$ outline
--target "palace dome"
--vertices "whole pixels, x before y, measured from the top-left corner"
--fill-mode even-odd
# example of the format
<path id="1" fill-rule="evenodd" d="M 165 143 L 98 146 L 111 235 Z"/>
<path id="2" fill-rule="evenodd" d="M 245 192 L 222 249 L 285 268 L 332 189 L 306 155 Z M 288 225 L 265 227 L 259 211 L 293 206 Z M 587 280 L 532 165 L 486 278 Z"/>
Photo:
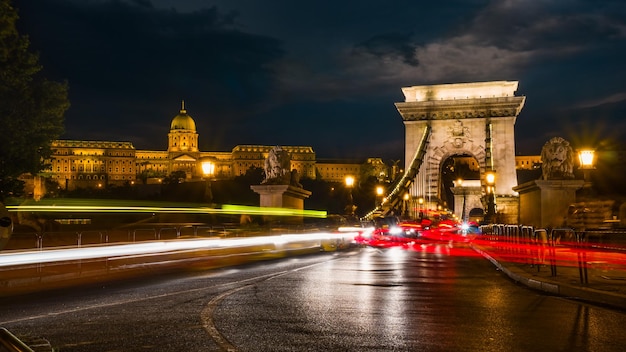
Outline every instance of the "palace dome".
<path id="1" fill-rule="evenodd" d="M 171 123 L 171 130 L 187 130 L 196 131 L 196 127 L 195 122 L 191 116 L 187 114 L 187 112 L 184 107 L 184 100 L 181 109 L 178 115 L 174 117 Z"/>

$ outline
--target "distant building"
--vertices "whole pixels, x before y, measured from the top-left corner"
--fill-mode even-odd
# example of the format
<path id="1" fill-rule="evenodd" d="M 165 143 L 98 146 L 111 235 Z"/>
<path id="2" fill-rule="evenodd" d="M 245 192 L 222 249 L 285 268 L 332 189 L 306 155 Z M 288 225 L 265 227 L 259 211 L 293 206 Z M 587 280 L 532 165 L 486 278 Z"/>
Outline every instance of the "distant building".
<path id="1" fill-rule="evenodd" d="M 186 181 L 203 178 L 202 162 L 210 161 L 213 165 L 213 173 L 211 177 L 217 179 L 230 179 L 244 174 L 251 168 L 263 168 L 265 160 L 272 146 L 252 145 L 237 145 L 229 152 L 201 152 L 198 147 L 199 137 L 194 119 L 188 114 L 183 102 L 181 110 L 172 120 L 168 137 L 168 147 L 166 151 L 148 150 L 136 150 L 131 142 L 62 140 L 57 140 L 52 143 L 53 153 L 51 157 L 49 169 L 44 171 L 44 175 L 56 181 L 62 189 L 71 190 L 78 188 L 97 188 L 112 185 L 118 186 L 151 180 L 160 180 L 174 172 L 184 172 Z M 343 182 L 347 174 L 359 178 L 363 165 L 376 164 L 380 170 L 380 164 L 384 165 L 381 159 L 371 158 L 364 162 L 350 161 L 331 161 L 316 162 L 316 154 L 311 146 L 280 146 L 291 154 L 291 170 L 296 169 L 301 177 L 314 179 L 318 177 L 329 182 Z M 384 176 L 389 172 L 385 169 Z"/>
<path id="2" fill-rule="evenodd" d="M 541 168 L 542 161 L 540 155 L 530 155 L 526 156 L 515 156 L 516 168 L 518 170 L 530 170 L 537 169 Z"/>
<path id="3" fill-rule="evenodd" d="M 455 166 L 458 165 L 465 165 L 469 168 L 468 169 L 472 171 L 479 172 L 479 168 L 480 166 L 476 158 L 469 156 L 455 156 L 454 158 L 454 162 Z"/>
<path id="4" fill-rule="evenodd" d="M 319 160 L 316 164 L 317 171 L 321 179 L 331 182 L 344 182 L 346 176 L 350 175 L 356 178 L 360 175 L 362 162 L 342 160 Z"/>
<path id="5" fill-rule="evenodd" d="M 136 150 L 130 142 L 79 141 L 69 140 L 57 140 L 52 143 L 53 155 L 50 161 L 50 167 L 44 174 L 49 173 L 52 179 L 58 182 L 60 187 L 66 189 L 93 187 L 104 187 L 110 183 L 116 184 L 133 183 L 136 179 Z"/>

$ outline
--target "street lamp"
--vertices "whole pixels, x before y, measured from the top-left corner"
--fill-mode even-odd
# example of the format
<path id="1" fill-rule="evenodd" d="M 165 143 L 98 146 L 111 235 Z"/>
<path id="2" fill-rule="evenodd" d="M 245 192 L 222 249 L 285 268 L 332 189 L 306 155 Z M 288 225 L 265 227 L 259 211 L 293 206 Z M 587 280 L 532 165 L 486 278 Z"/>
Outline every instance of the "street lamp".
<path id="1" fill-rule="evenodd" d="M 463 180 L 462 178 L 458 178 L 456 182 L 455 187 L 459 187 L 459 188 L 462 192 L 463 197 L 462 214 L 461 219 L 464 223 L 466 220 L 466 191 L 464 187 L 463 189 Z"/>
<path id="2" fill-rule="evenodd" d="M 215 172 L 215 164 L 211 161 L 202 161 L 201 164 L 203 174 L 205 182 L 205 199 L 209 202 L 213 201 L 212 200 L 211 178 L 212 178 Z"/>
<path id="3" fill-rule="evenodd" d="M 584 174 L 584 179 L 585 183 L 590 183 L 589 174 L 590 170 L 595 169 L 594 163 L 595 161 L 595 151 L 591 149 L 584 149 L 579 151 L 578 153 L 580 165 L 580 169 L 582 169 Z"/>
<path id="4" fill-rule="evenodd" d="M 495 180 L 496 176 L 494 171 L 488 171 L 485 176 L 486 183 L 487 185 L 486 189 L 487 193 L 487 210 L 485 220 L 487 223 L 491 223 L 494 221 L 495 213 Z"/>
<path id="5" fill-rule="evenodd" d="M 593 196 L 592 187 L 591 189 L 592 183 L 590 177 L 591 170 L 595 169 L 595 151 L 592 149 L 582 149 L 578 151 L 578 155 L 580 164 L 579 168 L 583 171 L 584 184 L 580 194 L 582 198 L 590 198 Z"/>
<path id="6" fill-rule="evenodd" d="M 406 193 L 405 193 L 403 197 L 404 203 L 404 217 L 407 218 L 408 218 L 409 214 L 409 207 L 408 202 L 410 198 L 410 196 L 408 192 Z"/>
<path id="7" fill-rule="evenodd" d="M 355 182 L 355 178 L 353 176 L 349 175 L 345 177 L 345 184 L 348 189 L 348 205 L 346 211 L 351 218 L 354 214 L 355 207 L 354 207 L 352 191 Z"/>
<path id="8" fill-rule="evenodd" d="M 384 188 L 381 186 L 377 186 L 376 188 L 376 192 L 377 198 L 380 197 L 381 199 L 381 203 L 380 205 L 382 206 L 383 195 L 384 193 Z"/>

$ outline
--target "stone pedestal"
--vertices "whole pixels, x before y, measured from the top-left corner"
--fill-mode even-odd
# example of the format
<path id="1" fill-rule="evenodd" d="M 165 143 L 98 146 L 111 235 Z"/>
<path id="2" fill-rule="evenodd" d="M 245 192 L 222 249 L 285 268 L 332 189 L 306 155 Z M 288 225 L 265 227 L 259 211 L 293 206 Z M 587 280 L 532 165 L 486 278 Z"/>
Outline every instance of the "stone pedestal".
<path id="1" fill-rule="evenodd" d="M 519 202 L 520 204 L 519 197 L 515 196 L 500 195 L 496 195 L 496 201 L 497 212 L 495 215 L 495 223 L 504 224 L 511 224 L 513 225 L 520 224 L 519 219 Z"/>
<path id="2" fill-rule="evenodd" d="M 311 194 L 311 192 L 299 187 L 295 187 L 290 185 L 253 185 L 250 186 L 252 190 L 260 195 L 260 206 L 262 207 L 285 208 L 303 210 L 304 208 L 304 199 L 308 198 Z M 290 220 L 298 220 L 291 217 Z M 300 222 L 303 217 L 299 217 Z"/>
<path id="3" fill-rule="evenodd" d="M 519 192 L 519 223 L 523 225 L 531 225 L 537 228 L 553 228 L 563 226 L 569 205 L 576 202 L 576 191 L 583 187 L 584 180 L 535 180 L 520 185 L 513 188 L 514 191 Z"/>

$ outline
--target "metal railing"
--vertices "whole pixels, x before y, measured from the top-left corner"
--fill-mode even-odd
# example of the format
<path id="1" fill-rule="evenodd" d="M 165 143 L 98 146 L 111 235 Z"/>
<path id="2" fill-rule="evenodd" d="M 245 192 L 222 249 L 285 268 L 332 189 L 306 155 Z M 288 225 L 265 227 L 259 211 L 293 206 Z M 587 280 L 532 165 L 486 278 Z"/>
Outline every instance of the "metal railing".
<path id="1" fill-rule="evenodd" d="M 592 263 L 587 260 L 588 251 L 592 249 L 601 251 L 622 253 L 626 251 L 626 229 L 591 229 L 577 230 L 573 228 L 536 228 L 532 226 L 518 225 L 490 224 L 481 227 L 485 240 L 490 241 L 495 248 L 506 256 L 514 258 L 525 258 L 526 264 L 532 267 L 536 267 L 538 272 L 544 267 L 549 266 L 551 276 L 557 276 L 558 266 L 556 249 L 565 249 L 576 253 L 580 284 L 588 284 L 588 268 Z"/>
<path id="2" fill-rule="evenodd" d="M 34 352 L 34 350 L 24 343 L 8 330 L 5 328 L 0 328 L 0 352 Z"/>

